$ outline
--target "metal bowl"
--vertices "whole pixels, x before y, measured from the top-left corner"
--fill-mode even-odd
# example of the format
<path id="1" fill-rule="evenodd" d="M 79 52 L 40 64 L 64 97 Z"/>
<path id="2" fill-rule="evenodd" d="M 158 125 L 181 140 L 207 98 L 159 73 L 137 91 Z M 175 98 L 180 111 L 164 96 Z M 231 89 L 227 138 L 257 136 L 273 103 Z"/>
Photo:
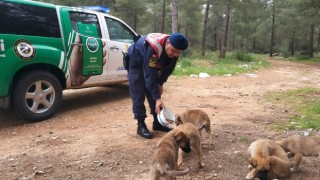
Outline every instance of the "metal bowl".
<path id="1" fill-rule="evenodd" d="M 164 126 L 167 126 L 173 124 L 175 122 L 176 118 L 174 114 L 171 110 L 167 108 L 163 108 L 159 114 L 158 113 L 157 118 L 160 124 Z"/>

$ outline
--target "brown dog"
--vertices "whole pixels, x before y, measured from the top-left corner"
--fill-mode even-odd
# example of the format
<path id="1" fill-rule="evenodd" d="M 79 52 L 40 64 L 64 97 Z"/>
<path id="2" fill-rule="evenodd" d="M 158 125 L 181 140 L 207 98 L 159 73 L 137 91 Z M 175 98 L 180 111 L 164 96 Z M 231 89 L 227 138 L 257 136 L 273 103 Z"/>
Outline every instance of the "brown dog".
<path id="1" fill-rule="evenodd" d="M 181 129 L 187 136 L 190 140 L 190 145 L 195 152 L 197 156 L 197 163 L 199 168 L 202 168 L 204 165 L 204 163 L 202 163 L 202 159 L 201 144 L 200 135 L 197 128 L 194 124 L 188 122 L 177 126 L 177 129 Z M 183 159 L 184 153 L 183 149 L 180 148 L 179 150 L 178 163 L 178 167 L 180 167 L 183 163 Z"/>
<path id="2" fill-rule="evenodd" d="M 202 132 L 204 128 L 207 133 L 208 133 L 209 139 L 210 144 L 213 144 L 213 136 L 211 132 L 211 122 L 209 117 L 207 113 L 202 110 L 198 109 L 193 109 L 195 110 L 188 110 L 177 116 L 176 121 L 177 126 L 184 123 L 189 122 L 195 125 L 198 129 L 200 136 L 202 142 Z"/>
<path id="3" fill-rule="evenodd" d="M 178 149 L 182 149 L 185 152 L 191 152 L 191 148 L 190 145 L 194 143 L 194 137 L 190 135 L 190 125 L 186 124 L 176 128 L 172 130 L 163 136 L 158 143 L 152 159 L 152 163 L 150 173 L 150 180 L 157 180 L 161 178 L 168 180 L 172 180 L 176 179 L 176 176 L 181 176 L 186 174 L 189 172 L 189 168 L 179 171 L 177 166 L 178 156 Z M 197 128 L 192 125 L 195 129 Z M 191 129 L 192 132 L 192 126 Z"/>
<path id="4" fill-rule="evenodd" d="M 302 156 L 319 156 L 320 158 L 320 137 L 318 136 L 309 136 L 307 137 L 303 136 L 295 135 L 275 142 L 277 143 L 287 152 L 289 157 L 293 157 L 294 156 L 293 168 L 293 172 L 294 172 L 298 171 L 302 160 Z"/>
<path id="5" fill-rule="evenodd" d="M 262 180 L 270 180 L 280 178 L 286 178 L 290 177 L 291 173 L 290 168 L 292 167 L 292 163 L 289 160 L 285 151 L 281 147 L 281 146 L 274 141 L 266 139 L 260 139 L 253 142 L 249 147 L 249 152 L 251 157 L 249 160 L 249 164 L 254 168 L 246 175 L 246 179 L 253 179 L 258 176 Z"/>

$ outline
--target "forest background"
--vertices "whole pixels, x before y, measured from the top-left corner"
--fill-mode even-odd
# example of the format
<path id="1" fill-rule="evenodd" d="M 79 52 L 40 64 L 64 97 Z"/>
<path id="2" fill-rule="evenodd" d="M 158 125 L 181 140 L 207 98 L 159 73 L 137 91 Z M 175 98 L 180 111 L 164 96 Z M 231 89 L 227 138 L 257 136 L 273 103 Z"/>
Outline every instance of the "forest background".
<path id="1" fill-rule="evenodd" d="M 293 56 L 301 56 L 309 58 L 315 57 L 320 50 L 320 0 L 179 0 L 76 0 L 37 0 L 56 4 L 72 6 L 101 5 L 111 8 L 109 14 L 113 15 L 123 20 L 139 34 L 145 34 L 153 32 L 159 32 L 169 34 L 173 32 L 179 32 L 187 36 L 190 42 L 190 47 L 188 51 L 195 52 L 199 52 L 204 56 L 206 52 L 219 51 L 219 57 L 224 58 L 227 51 L 237 51 L 262 54 L 268 54 L 271 56 L 280 54 L 286 57 Z"/>

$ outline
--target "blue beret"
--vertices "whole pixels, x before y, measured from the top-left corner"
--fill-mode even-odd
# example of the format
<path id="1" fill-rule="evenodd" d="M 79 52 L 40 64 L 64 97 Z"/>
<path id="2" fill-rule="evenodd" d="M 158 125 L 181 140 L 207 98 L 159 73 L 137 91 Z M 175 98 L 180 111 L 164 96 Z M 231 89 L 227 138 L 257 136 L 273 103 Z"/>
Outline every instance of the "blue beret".
<path id="1" fill-rule="evenodd" d="M 188 45 L 188 41 L 186 37 L 185 37 L 179 33 L 174 33 L 170 35 L 169 40 L 171 45 L 175 48 L 179 50 L 183 50 L 187 49 Z"/>

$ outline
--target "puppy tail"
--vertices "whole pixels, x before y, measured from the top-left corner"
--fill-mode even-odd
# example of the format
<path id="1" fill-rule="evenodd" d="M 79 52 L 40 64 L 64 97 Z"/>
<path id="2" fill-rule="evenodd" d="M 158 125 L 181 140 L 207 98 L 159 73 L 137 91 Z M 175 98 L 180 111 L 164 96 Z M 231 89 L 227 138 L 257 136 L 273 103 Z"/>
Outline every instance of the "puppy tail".
<path id="1" fill-rule="evenodd" d="M 183 170 L 171 170 L 167 164 L 165 167 L 165 173 L 170 176 L 181 176 L 185 175 L 189 173 L 189 168 L 187 168 Z"/>

